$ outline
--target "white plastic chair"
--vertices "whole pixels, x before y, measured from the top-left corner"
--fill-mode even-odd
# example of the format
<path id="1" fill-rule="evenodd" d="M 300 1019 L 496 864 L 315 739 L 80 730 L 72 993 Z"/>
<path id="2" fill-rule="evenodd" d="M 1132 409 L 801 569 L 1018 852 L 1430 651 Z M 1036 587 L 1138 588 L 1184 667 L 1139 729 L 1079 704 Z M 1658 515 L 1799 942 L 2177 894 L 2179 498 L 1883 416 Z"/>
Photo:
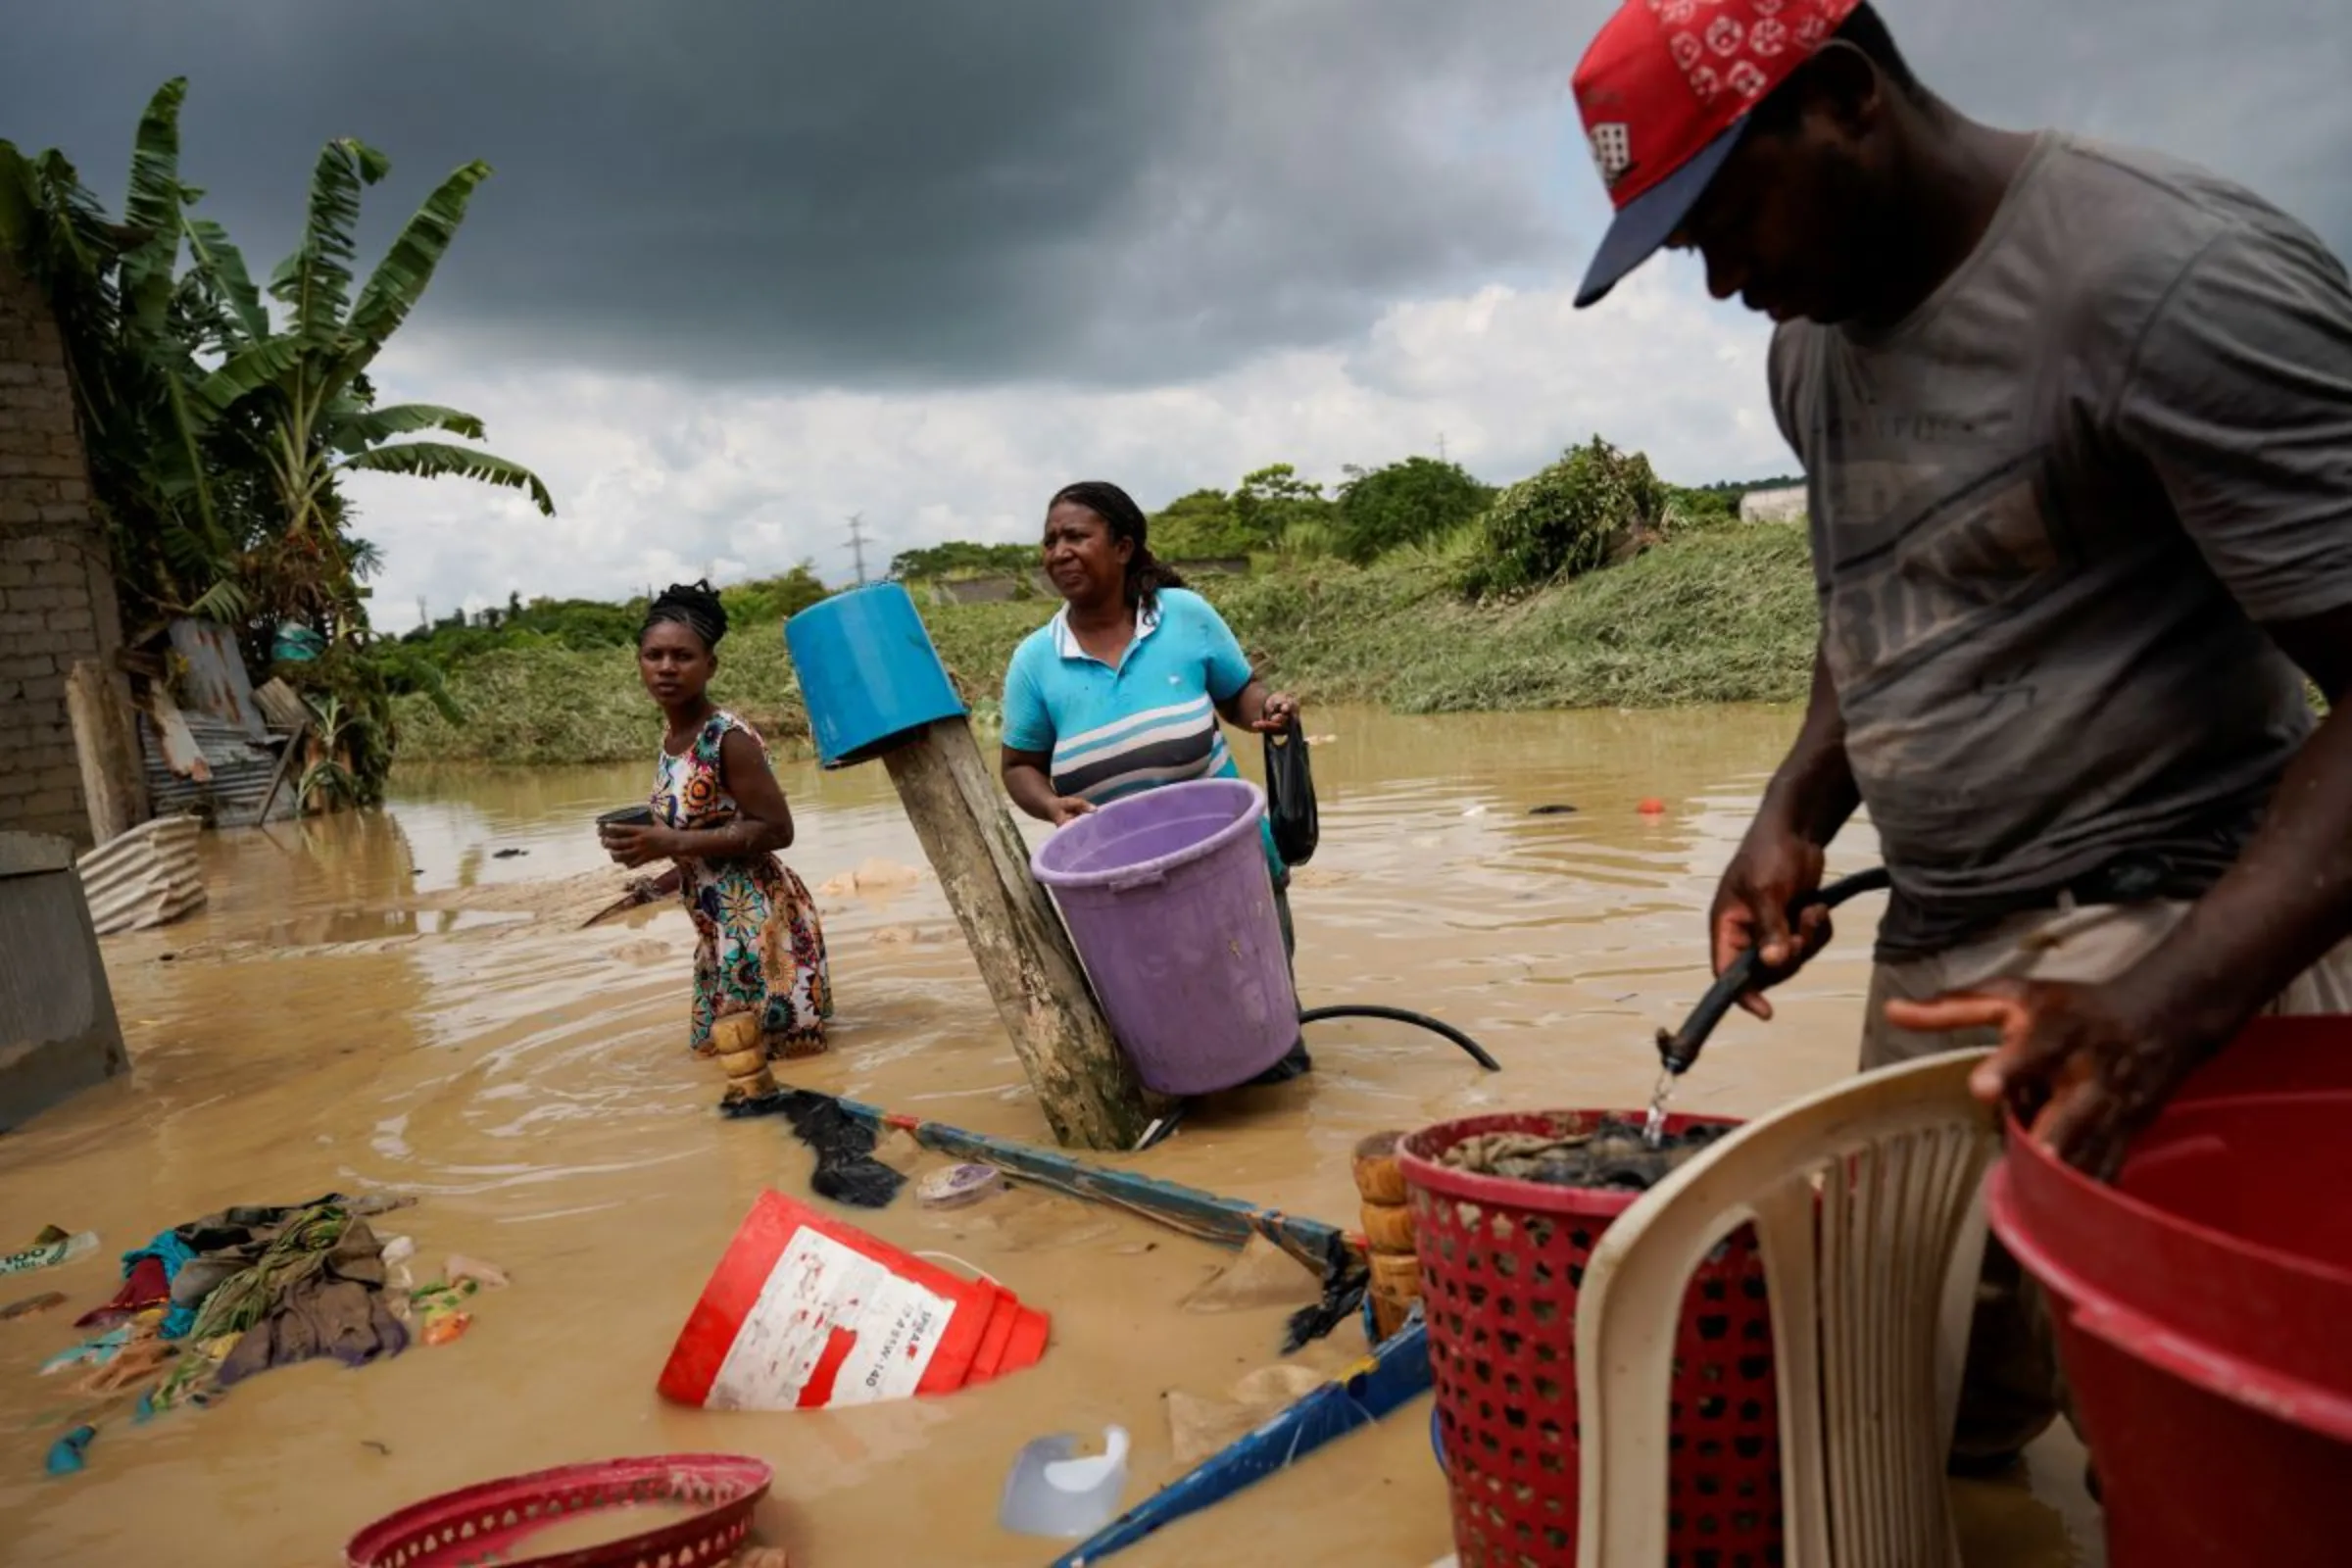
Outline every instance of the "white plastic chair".
<path id="1" fill-rule="evenodd" d="M 1670 1175 L 1607 1227 L 1592 1256 L 1578 1298 L 1576 1346 L 1581 1461 L 1579 1568 L 1654 1568 L 1667 1558 L 1670 1385 L 1682 1303 L 1696 1264 L 1738 1226 L 1753 1222 L 1760 1245 L 1773 1328 L 1787 1564 L 1791 1568 L 1928 1568 L 1959 1562 L 1944 1475 L 1985 1231 L 1981 1189 L 1999 1143 L 1996 1117 L 1968 1095 L 1966 1077 L 1987 1052 L 1968 1050 L 1868 1072 L 1743 1126 Z"/>

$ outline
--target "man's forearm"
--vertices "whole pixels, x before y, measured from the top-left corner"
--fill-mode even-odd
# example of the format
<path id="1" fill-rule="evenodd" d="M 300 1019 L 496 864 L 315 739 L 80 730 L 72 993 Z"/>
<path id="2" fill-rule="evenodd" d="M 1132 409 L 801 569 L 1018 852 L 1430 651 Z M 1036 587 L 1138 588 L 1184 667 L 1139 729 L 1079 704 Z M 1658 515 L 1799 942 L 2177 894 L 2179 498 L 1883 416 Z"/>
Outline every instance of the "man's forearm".
<path id="1" fill-rule="evenodd" d="M 2352 933 L 2352 718 L 2340 705 L 2324 720 L 2281 779 L 2262 827 L 2235 863 L 2159 945 L 2113 983 L 2117 992 L 2147 1016 L 2180 1021 L 2192 1033 L 2220 1046 L 2300 974 Z"/>
<path id="2" fill-rule="evenodd" d="M 1817 650 L 1812 686 L 1806 715 L 1794 745 L 1767 788 L 1758 815 L 1819 847 L 1828 846 L 1858 807 L 1861 797 L 1846 756 L 1844 723 L 1824 656 Z"/>

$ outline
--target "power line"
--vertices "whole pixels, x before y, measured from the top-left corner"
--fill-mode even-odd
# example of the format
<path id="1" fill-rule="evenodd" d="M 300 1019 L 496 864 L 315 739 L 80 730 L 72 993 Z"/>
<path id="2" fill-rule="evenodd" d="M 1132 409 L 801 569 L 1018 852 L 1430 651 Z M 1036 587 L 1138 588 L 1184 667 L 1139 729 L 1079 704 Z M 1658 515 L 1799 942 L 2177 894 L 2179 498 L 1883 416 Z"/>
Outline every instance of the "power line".
<path id="1" fill-rule="evenodd" d="M 858 586 L 867 585 L 867 578 L 863 549 L 866 538 L 861 529 L 861 514 L 854 514 L 849 516 L 850 532 L 850 547 L 854 554 Z"/>

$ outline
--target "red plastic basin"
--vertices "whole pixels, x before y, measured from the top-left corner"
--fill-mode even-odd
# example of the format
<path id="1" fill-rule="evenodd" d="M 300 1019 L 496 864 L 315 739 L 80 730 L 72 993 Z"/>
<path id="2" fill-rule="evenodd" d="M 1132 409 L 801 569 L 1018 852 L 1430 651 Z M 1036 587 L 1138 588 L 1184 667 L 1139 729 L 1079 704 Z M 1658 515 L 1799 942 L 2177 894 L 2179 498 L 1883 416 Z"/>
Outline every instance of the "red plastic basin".
<path id="1" fill-rule="evenodd" d="M 2118 1568 L 2148 1564 L 2319 1568 L 2352 1561 L 2334 1499 L 2352 1483 L 2352 1141 L 2342 1134 L 2352 1107 L 2352 1017 L 2263 1019 L 2193 1079 L 2137 1141 L 2114 1188 L 2088 1181 L 2016 1130 L 1987 1190 L 1992 1228 L 2049 1293 L 2062 1361 L 2104 1491 L 2110 1560 Z"/>

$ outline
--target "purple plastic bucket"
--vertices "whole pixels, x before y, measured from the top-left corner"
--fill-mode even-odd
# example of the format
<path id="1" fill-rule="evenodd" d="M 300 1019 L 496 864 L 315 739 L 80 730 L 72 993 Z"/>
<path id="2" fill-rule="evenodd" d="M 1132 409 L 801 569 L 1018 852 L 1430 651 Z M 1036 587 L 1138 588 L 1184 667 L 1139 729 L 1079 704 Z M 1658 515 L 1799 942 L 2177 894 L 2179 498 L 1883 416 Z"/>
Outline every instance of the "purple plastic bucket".
<path id="1" fill-rule="evenodd" d="M 1056 830 L 1033 855 L 1032 868 L 1059 907 L 1111 1028 L 1147 1087 L 1171 1096 L 1202 1094 L 1246 1083 L 1276 1063 L 1298 1038 L 1298 1009 L 1260 835 L 1265 797 L 1253 784 L 1235 778 L 1174 783 L 1112 803 Z"/>

